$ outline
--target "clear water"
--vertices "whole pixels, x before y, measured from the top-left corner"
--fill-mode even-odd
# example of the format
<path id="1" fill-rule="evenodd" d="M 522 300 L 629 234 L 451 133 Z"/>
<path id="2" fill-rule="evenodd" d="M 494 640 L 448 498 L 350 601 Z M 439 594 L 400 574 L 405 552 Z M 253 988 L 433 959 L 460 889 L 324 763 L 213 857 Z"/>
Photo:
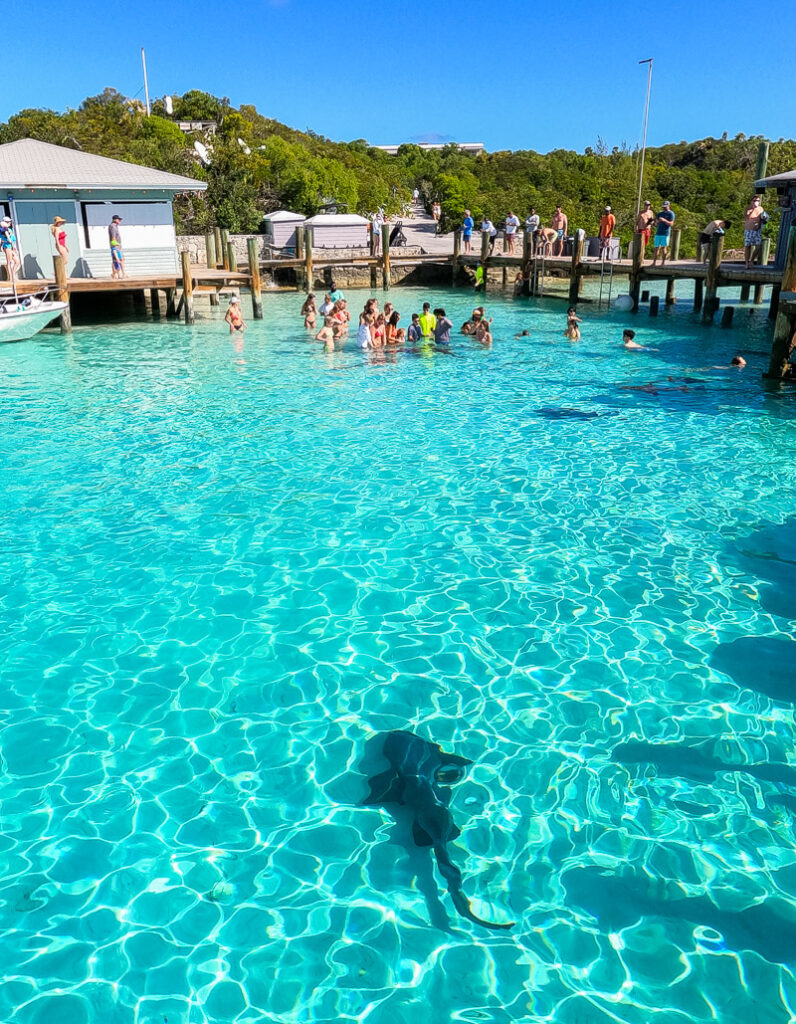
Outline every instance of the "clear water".
<path id="1" fill-rule="evenodd" d="M 760 385 L 769 329 L 760 312 L 732 332 L 700 329 L 684 311 L 633 324 L 658 353 L 626 354 L 618 344 L 625 317 L 587 311 L 581 344 L 563 341 L 563 306 L 489 299 L 497 339 L 490 352 L 455 336 L 451 354 L 325 352 L 300 329 L 297 295 L 266 296 L 268 319 L 234 342 L 209 314 L 190 330 L 178 323 L 97 326 L 0 348 L 2 503 L 0 526 L 2 717 L 0 932 L 0 1020 L 23 1024 L 183 1024 L 198 1022 L 489 1022 L 778 1024 L 796 1018 L 796 900 L 794 719 L 794 399 Z M 462 834 L 453 851 L 476 911 L 518 923 L 511 932 L 491 932 L 457 918 L 428 852 L 412 846 L 386 811 L 358 806 L 366 790 L 362 758 L 377 732 L 407 728 L 475 761 L 450 804 Z M 739 349 L 750 355 L 744 374 L 711 369 Z M 457 326 L 473 302 L 470 294 L 443 296 Z M 407 316 L 424 294 L 396 289 L 391 296 Z M 652 744 L 648 760 L 632 761 L 630 741 Z M 551 418 L 558 407 L 600 416 Z M 621 388 L 656 381 L 654 393 Z"/>

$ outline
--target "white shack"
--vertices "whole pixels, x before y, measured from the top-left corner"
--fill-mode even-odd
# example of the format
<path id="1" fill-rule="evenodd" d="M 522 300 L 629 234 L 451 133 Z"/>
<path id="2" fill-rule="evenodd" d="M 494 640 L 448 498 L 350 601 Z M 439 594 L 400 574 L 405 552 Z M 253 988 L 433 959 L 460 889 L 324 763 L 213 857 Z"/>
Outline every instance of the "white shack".
<path id="1" fill-rule="evenodd" d="M 312 228 L 314 248 L 346 248 L 367 247 L 369 236 L 368 232 L 369 222 L 365 217 L 353 214 L 319 214 L 305 221 L 305 226 Z"/>
<path id="2" fill-rule="evenodd" d="M 127 276 L 178 273 L 179 265 L 172 208 L 175 195 L 206 190 L 206 182 L 31 139 L 26 139 L 0 145 L 0 216 L 11 216 L 18 242 L 24 278 L 52 278 L 55 241 L 50 229 L 55 216 L 63 217 L 69 256 L 67 271 L 69 277 L 110 277 L 111 271 L 108 225 L 114 215 L 122 216 L 121 238 Z"/>
<path id="3" fill-rule="evenodd" d="M 280 210 L 266 215 L 263 219 L 265 243 L 274 248 L 296 250 L 296 240 L 297 228 L 305 223 L 306 219 L 303 215 L 288 210 Z"/>

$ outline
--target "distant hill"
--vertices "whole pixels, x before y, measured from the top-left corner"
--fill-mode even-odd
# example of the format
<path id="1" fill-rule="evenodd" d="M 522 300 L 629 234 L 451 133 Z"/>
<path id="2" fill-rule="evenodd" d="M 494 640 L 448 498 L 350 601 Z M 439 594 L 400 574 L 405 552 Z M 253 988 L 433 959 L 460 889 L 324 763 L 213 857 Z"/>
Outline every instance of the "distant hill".
<path id="1" fill-rule="evenodd" d="M 612 205 L 624 241 L 631 236 L 637 196 L 638 154 L 619 147 L 609 151 L 601 142 L 582 153 L 559 149 L 543 155 L 529 150 L 464 155 L 453 146 L 431 152 L 406 144 L 394 158 L 370 146 L 365 139 L 338 143 L 311 132 L 300 132 L 260 114 L 254 106 L 232 107 L 228 101 L 197 90 L 172 98 L 170 114 L 163 100 L 156 101 L 148 118 L 140 102 L 107 88 L 101 95 L 87 98 L 76 111 L 22 110 L 0 126 L 0 143 L 30 137 L 207 180 L 208 190 L 201 196 L 178 199 L 175 208 L 180 231 L 201 232 L 217 223 L 235 232 L 259 230 L 264 213 L 284 207 L 312 215 L 327 196 L 365 215 L 380 207 L 398 214 L 409 201 L 413 187 L 419 188 L 425 202 L 441 201 L 444 228 L 458 225 L 467 207 L 477 219 L 486 214 L 499 223 L 511 209 L 523 219 L 532 205 L 546 222 L 560 201 L 573 228 L 582 227 L 594 234 L 604 205 Z M 742 244 L 742 213 L 752 192 L 759 137 L 725 136 L 672 144 L 647 150 L 644 196 L 657 208 L 663 199 L 671 200 L 681 228 L 699 229 L 716 216 L 734 221 L 727 244 Z M 780 140 L 771 143 L 769 174 L 796 168 L 796 141 Z M 210 150 L 210 166 L 204 166 L 193 148 L 199 140 Z M 177 122 L 211 122 L 211 127 L 199 131 L 181 130 Z M 776 238 L 777 214 L 766 229 Z"/>

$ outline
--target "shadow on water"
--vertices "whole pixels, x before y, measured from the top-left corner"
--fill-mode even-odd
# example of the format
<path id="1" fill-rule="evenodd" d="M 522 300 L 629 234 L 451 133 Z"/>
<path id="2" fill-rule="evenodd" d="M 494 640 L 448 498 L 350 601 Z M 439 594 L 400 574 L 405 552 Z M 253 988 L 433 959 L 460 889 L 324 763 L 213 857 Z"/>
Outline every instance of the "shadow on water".
<path id="1" fill-rule="evenodd" d="M 676 898 L 659 894 L 661 883 L 640 872 L 623 875 L 605 875 L 599 867 L 579 867 L 564 871 L 562 880 L 570 903 L 583 909 L 596 918 L 603 932 L 616 932 L 636 924 L 645 917 L 657 917 L 709 928 L 720 934 L 713 938 L 703 937 L 698 940 L 703 947 L 715 951 L 724 949 L 753 951 L 771 963 L 793 964 L 796 960 L 796 915 L 792 906 L 784 900 L 772 899 L 740 911 L 722 911 L 706 896 Z"/>
<path id="2" fill-rule="evenodd" d="M 770 762 L 763 764 L 729 764 L 697 748 L 682 744 L 658 744 L 633 740 L 613 747 L 610 760 L 626 765 L 641 764 L 653 764 L 660 776 L 667 777 L 682 777 L 698 782 L 712 781 L 718 773 L 731 772 L 747 774 L 761 781 L 796 787 L 796 767 L 780 762 Z"/>
<path id="3" fill-rule="evenodd" d="M 768 524 L 759 528 L 749 536 L 738 541 L 729 552 L 729 556 L 741 569 L 767 582 L 761 589 L 760 601 L 763 607 L 772 614 L 788 618 L 796 618 L 796 517 L 792 517 L 781 524 Z"/>
<path id="4" fill-rule="evenodd" d="M 792 704 L 796 703 L 796 641 L 789 637 L 747 636 L 717 646 L 709 660 L 712 667 L 730 676 L 737 685 L 760 693 L 774 700 Z"/>

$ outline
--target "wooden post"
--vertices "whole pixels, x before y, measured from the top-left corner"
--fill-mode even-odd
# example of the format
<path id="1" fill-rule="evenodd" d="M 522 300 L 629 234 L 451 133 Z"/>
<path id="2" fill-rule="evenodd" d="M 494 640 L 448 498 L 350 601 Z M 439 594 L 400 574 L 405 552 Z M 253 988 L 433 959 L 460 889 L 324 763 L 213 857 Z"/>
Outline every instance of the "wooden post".
<path id="1" fill-rule="evenodd" d="M 454 230 L 452 265 L 452 284 L 455 288 L 457 281 L 461 251 L 462 232 L 461 229 Z"/>
<path id="2" fill-rule="evenodd" d="M 659 296 L 651 296 L 649 307 L 649 314 L 651 317 L 655 317 L 658 315 L 659 307 Z"/>
<path id="3" fill-rule="evenodd" d="M 771 245 L 771 240 L 768 236 L 762 239 L 759 260 L 761 266 L 766 267 L 769 261 Z M 753 301 L 757 306 L 763 303 L 765 283 L 757 283 L 754 288 L 754 296 Z"/>
<path id="4" fill-rule="evenodd" d="M 378 285 L 378 268 L 376 263 L 371 263 L 370 268 L 370 286 L 372 290 L 376 289 Z"/>
<path id="5" fill-rule="evenodd" d="M 639 304 L 639 295 L 643 262 L 644 247 L 641 235 L 635 234 L 632 249 L 632 265 L 629 284 L 630 284 L 630 294 L 633 302 L 632 309 L 633 312 L 638 312 Z"/>
<path id="6" fill-rule="evenodd" d="M 718 309 L 717 294 L 721 260 L 723 251 L 724 238 L 722 234 L 715 233 L 711 238 L 709 248 L 704 306 L 703 307 L 703 321 L 712 321 L 714 313 Z"/>
<path id="7" fill-rule="evenodd" d="M 585 235 L 585 231 L 581 229 L 577 229 L 574 234 L 572 255 L 570 271 L 569 294 L 569 304 L 576 305 L 579 299 L 581 284 L 581 267 L 583 255 Z"/>
<path id="8" fill-rule="evenodd" d="M 781 378 L 787 369 L 796 339 L 796 325 L 793 318 L 780 310 L 777 315 L 768 374 L 769 377 Z M 789 231 L 784 272 L 780 285 L 781 292 L 788 292 L 796 290 L 796 224 L 792 224 Z"/>
<path id="9" fill-rule="evenodd" d="M 703 321 L 706 322 L 712 323 L 715 314 L 718 310 L 720 306 L 720 300 L 718 296 L 706 296 L 704 300 L 703 311 Z"/>
<path id="10" fill-rule="evenodd" d="M 60 302 L 66 302 L 67 306 L 60 315 L 60 328 L 62 334 L 72 334 L 72 327 L 70 302 L 66 264 L 64 259 L 60 254 L 53 257 L 54 272 L 57 294 L 57 300 Z"/>
<path id="11" fill-rule="evenodd" d="M 224 270 L 230 270 L 228 249 L 229 233 L 228 229 L 222 227 L 221 232 L 221 248 L 220 255 Z"/>
<path id="12" fill-rule="evenodd" d="M 227 241 L 227 252 L 228 256 L 227 260 L 228 268 L 231 272 L 237 272 L 237 254 L 235 244 L 231 241 Z"/>
<path id="13" fill-rule="evenodd" d="M 181 254 L 181 261 L 183 292 L 183 302 L 185 323 L 189 325 L 193 324 L 195 319 L 194 313 L 193 296 L 193 281 L 191 273 L 190 256 L 188 252 L 183 251 Z"/>
<path id="14" fill-rule="evenodd" d="M 250 237 L 247 241 L 248 258 L 253 317 L 255 319 L 262 319 L 263 315 L 260 271 L 258 254 L 257 249 L 257 240 Z"/>
<path id="15" fill-rule="evenodd" d="M 702 309 L 703 301 L 703 295 L 704 283 L 702 278 L 696 278 L 695 280 L 694 303 L 694 307 L 693 305 L 694 312 L 698 312 Z"/>
<path id="16" fill-rule="evenodd" d="M 769 304 L 768 319 L 776 319 L 781 289 L 781 284 L 773 284 Z"/>
<path id="17" fill-rule="evenodd" d="M 209 231 L 205 234 L 206 256 L 206 264 L 209 269 L 215 269 L 217 264 L 217 252 L 216 248 L 215 235 L 213 231 Z"/>
<path id="18" fill-rule="evenodd" d="M 680 259 L 680 248 L 682 229 L 678 227 L 672 229 L 671 237 L 670 256 L 670 262 L 676 261 Z"/>
<path id="19" fill-rule="evenodd" d="M 667 278 L 665 296 L 665 305 L 672 305 L 676 303 L 675 288 L 675 278 Z"/>
<path id="20" fill-rule="evenodd" d="M 214 269 L 217 269 L 221 265 L 222 253 L 222 243 L 221 230 L 218 226 L 214 228 L 215 250 L 215 260 Z"/>
<path id="21" fill-rule="evenodd" d="M 136 312 L 145 312 L 146 306 L 145 289 L 135 289 L 131 294 L 133 307 Z"/>
<path id="22" fill-rule="evenodd" d="M 728 306 L 723 310 L 721 324 L 722 328 L 731 328 L 734 314 L 734 307 Z"/>
<path id="23" fill-rule="evenodd" d="M 174 287 L 165 289 L 166 301 L 166 318 L 174 318 L 176 314 L 175 291 Z"/>
<path id="24" fill-rule="evenodd" d="M 750 295 L 750 283 L 745 283 L 741 285 L 740 296 L 740 302 L 748 302 Z"/>
<path id="25" fill-rule="evenodd" d="M 302 226 L 297 226 L 296 233 L 295 256 L 297 260 L 304 260 L 304 235 Z M 301 267 L 296 267 L 296 287 L 298 291 L 304 290 L 303 272 Z M 312 289 L 308 286 L 306 290 L 309 293 Z"/>
<path id="26" fill-rule="evenodd" d="M 507 271 L 508 269 L 505 263 L 502 268 L 502 289 L 505 291 L 508 282 Z"/>
<path id="27" fill-rule="evenodd" d="M 312 253 L 312 228 L 305 226 L 304 229 L 305 275 L 305 287 L 308 292 L 313 291 L 314 283 Z"/>
<path id="28" fill-rule="evenodd" d="M 153 319 L 160 319 L 161 313 L 160 307 L 159 292 L 158 288 L 152 288 L 150 291 L 150 302 Z"/>
<path id="29" fill-rule="evenodd" d="M 641 302 L 645 303 L 649 301 L 650 293 L 648 289 L 641 290 Z"/>
<path id="30" fill-rule="evenodd" d="M 390 256 L 389 233 L 386 223 L 382 229 L 381 233 L 382 241 L 382 282 L 384 290 L 389 290 L 391 284 L 390 265 Z"/>
<path id="31" fill-rule="evenodd" d="M 759 142 L 755 177 L 755 181 L 763 179 L 766 175 L 770 145 L 768 141 Z"/>

